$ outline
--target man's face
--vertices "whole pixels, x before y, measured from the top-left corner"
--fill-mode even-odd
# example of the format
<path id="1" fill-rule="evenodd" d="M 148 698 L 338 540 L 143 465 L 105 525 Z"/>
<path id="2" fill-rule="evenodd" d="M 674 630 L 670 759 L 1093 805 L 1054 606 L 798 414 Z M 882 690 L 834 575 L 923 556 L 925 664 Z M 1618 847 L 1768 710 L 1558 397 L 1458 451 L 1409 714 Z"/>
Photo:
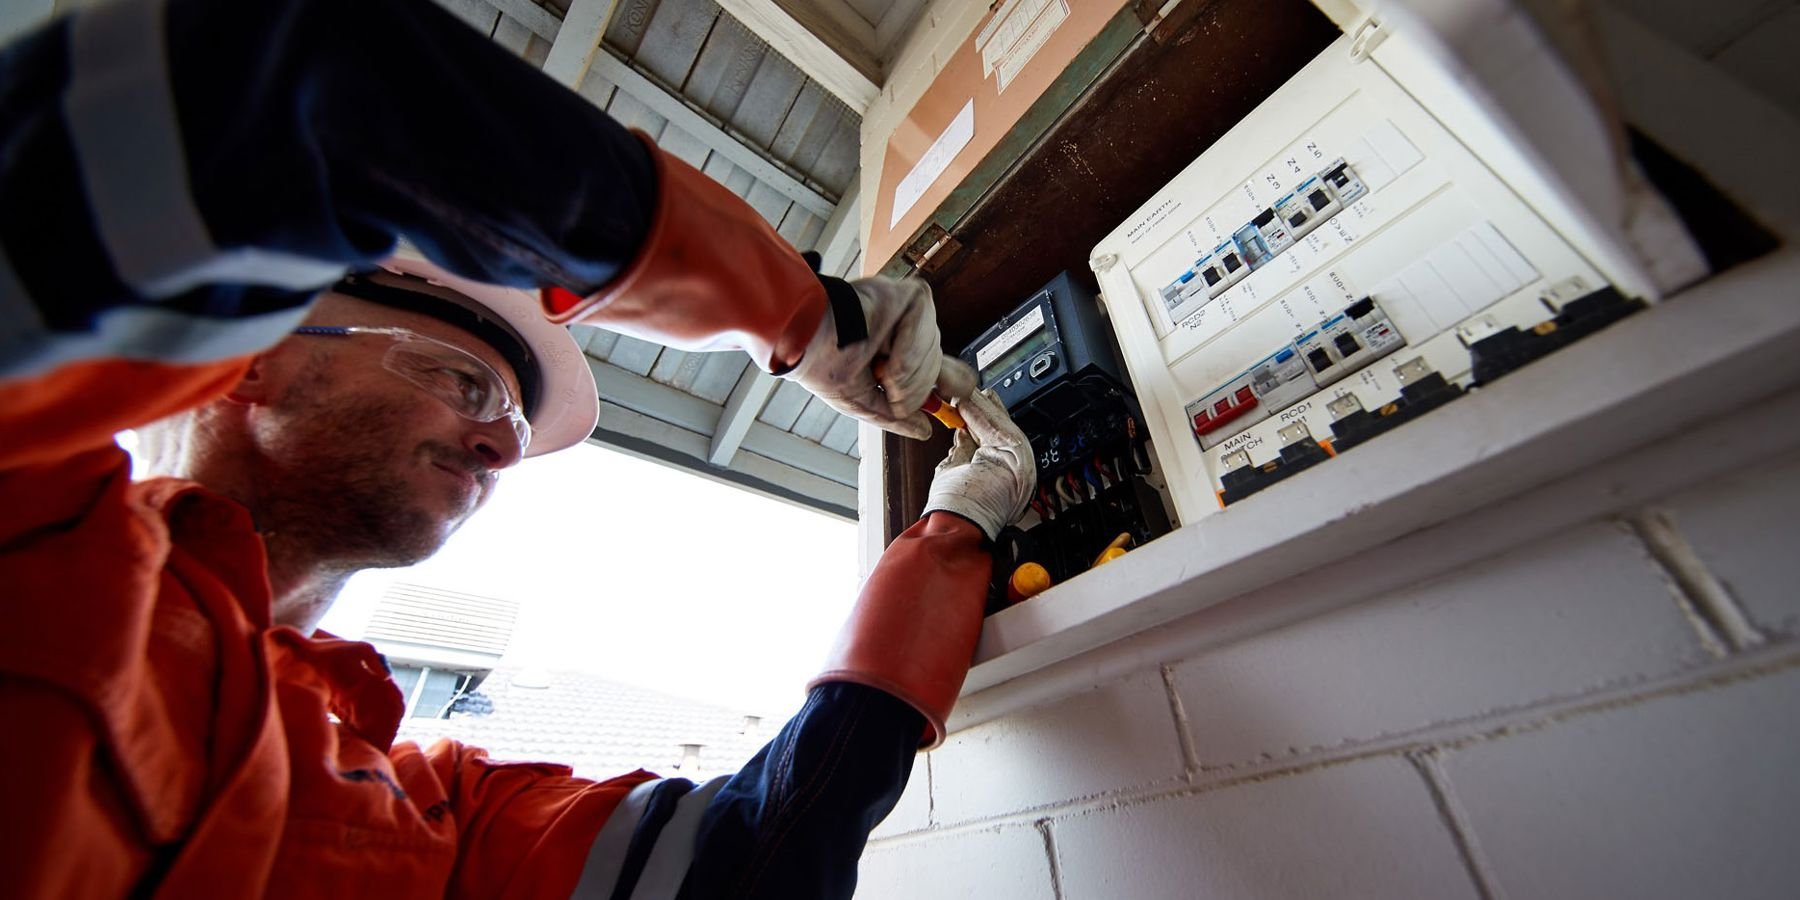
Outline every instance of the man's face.
<path id="1" fill-rule="evenodd" d="M 262 531 L 302 542 L 317 556 L 360 568 L 410 565 L 428 557 L 490 497 L 499 470 L 518 463 L 523 450 L 506 419 L 480 423 L 463 417 L 437 396 L 384 368 L 383 359 L 396 342 L 381 335 L 293 336 L 268 357 L 266 399 L 251 412 L 251 432 L 260 452 L 252 507 Z M 517 377 L 497 351 L 464 331 L 435 319 L 335 295 L 326 295 L 307 324 L 402 327 L 468 352 L 500 374 L 511 397 L 519 397 Z"/>

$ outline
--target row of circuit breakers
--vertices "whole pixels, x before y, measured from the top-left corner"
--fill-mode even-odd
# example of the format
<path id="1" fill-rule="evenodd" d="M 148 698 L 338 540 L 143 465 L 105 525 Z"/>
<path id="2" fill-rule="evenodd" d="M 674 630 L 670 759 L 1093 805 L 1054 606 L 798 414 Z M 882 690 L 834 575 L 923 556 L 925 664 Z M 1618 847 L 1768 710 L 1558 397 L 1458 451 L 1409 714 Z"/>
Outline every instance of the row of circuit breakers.
<path id="1" fill-rule="evenodd" d="M 1213 299 L 1290 247 L 1337 213 L 1359 200 L 1368 190 L 1343 159 L 1338 159 L 1325 171 L 1301 183 L 1293 192 L 1280 198 L 1274 206 L 1266 208 L 1160 292 L 1170 313 L 1187 306 L 1204 291 L 1205 299 Z"/>
<path id="2" fill-rule="evenodd" d="M 1185 417 L 1202 449 L 1211 449 L 1407 345 L 1407 338 L 1374 296 L 1365 296 L 1268 353 L 1247 370 L 1185 406 Z M 1393 367 L 1401 396 L 1370 411 L 1354 393 L 1343 393 L 1326 401 L 1332 434 L 1315 436 L 1303 420 L 1290 421 L 1277 430 L 1280 448 L 1275 459 L 1258 465 L 1247 450 L 1224 453 L 1217 497 L 1223 507 L 1461 396 L 1465 390 L 1431 367 L 1421 355 Z M 1370 191 L 1351 165 L 1340 158 L 1249 221 L 1159 292 L 1168 311 L 1193 312 L 1271 262 L 1338 213 L 1349 210 Z M 1552 287 L 1541 296 L 1547 318 L 1530 329 L 1498 328 L 1469 340 L 1471 384 L 1476 387 L 1643 307 L 1642 301 L 1628 301 L 1610 287 L 1592 290 L 1577 277 Z"/>

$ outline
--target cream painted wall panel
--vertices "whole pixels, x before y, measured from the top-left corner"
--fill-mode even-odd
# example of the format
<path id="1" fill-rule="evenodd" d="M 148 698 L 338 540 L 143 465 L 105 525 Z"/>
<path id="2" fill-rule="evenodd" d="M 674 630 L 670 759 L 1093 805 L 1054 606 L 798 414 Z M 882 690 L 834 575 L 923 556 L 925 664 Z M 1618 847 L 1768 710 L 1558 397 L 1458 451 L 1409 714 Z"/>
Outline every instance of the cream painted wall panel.
<path id="1" fill-rule="evenodd" d="M 1793 896 L 1800 881 L 1800 857 L 1794 840 L 1800 833 L 1800 777 L 1795 777 L 1795 748 L 1800 746 L 1800 672 L 1790 669 L 1779 676 L 1655 700 L 1632 707 L 1551 725 L 1544 730 L 1477 744 L 1443 760 L 1452 793 L 1502 897 L 1543 899 L 1617 897 L 1638 900 L 1714 897 L 1750 900 Z"/>
<path id="2" fill-rule="evenodd" d="M 1756 627 L 1800 636 L 1800 591 L 1791 562 L 1800 541 L 1800 459 L 1791 455 L 1785 461 L 1745 470 L 1730 478 L 1678 495 L 1660 504 L 1670 512 L 1675 526 L 1734 600 L 1742 606 Z"/>
<path id="3" fill-rule="evenodd" d="M 958 732 L 932 755 L 934 822 L 948 825 L 1125 789 L 1176 785 L 1183 780 L 1185 767 L 1167 693 L 1159 671 L 1153 669 L 1047 706 Z"/>
<path id="4" fill-rule="evenodd" d="M 1609 523 L 1567 531 L 1365 605 L 1359 605 L 1233 644 L 1177 666 L 1175 684 L 1187 713 L 1201 768 L 1255 764 L 1470 718 L 1674 671 L 1705 659 L 1696 635 L 1635 537 Z"/>
<path id="5" fill-rule="evenodd" d="M 1479 896 L 1421 775 L 1404 759 L 1387 757 L 1319 770 L 1263 784 L 1248 784 L 1192 796 L 1135 804 L 1055 822 L 1051 828 L 1060 863 L 1063 900 L 1173 900 L 1247 898 L 1429 898 L 1457 900 Z"/>
<path id="6" fill-rule="evenodd" d="M 860 862 L 857 900 L 1055 900 L 1048 859 L 1041 834 L 1027 825 L 976 831 L 889 846 L 871 845 Z"/>
<path id="7" fill-rule="evenodd" d="M 889 137 L 902 122 L 942 68 L 956 47 L 973 35 L 982 18 L 988 13 L 989 4 L 954 0 L 932 0 L 887 67 L 889 73 L 881 92 L 863 113 L 861 132 L 861 157 L 860 176 L 864 197 L 874 197 L 878 191 L 882 165 Z M 871 232 L 876 203 L 868 202 L 860 207 L 859 239 L 866 245 Z M 871 262 L 876 268 L 886 263 L 885 259 Z"/>

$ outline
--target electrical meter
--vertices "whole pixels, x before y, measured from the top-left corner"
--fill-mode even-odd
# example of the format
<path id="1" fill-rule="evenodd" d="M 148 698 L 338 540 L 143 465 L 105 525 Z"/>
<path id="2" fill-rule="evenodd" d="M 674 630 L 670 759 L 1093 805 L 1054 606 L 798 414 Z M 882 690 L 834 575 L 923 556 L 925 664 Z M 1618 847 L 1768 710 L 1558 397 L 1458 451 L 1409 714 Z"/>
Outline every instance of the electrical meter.
<path id="1" fill-rule="evenodd" d="M 1144 417 L 1120 370 L 1113 337 L 1092 294 L 1065 272 L 985 331 L 960 354 L 979 373 L 981 388 L 994 391 L 1032 444 L 1039 480 L 1029 511 L 1020 526 L 1003 531 L 997 543 L 992 608 L 1006 605 L 1009 576 L 1028 562 L 1041 566 L 1051 582 L 1060 582 L 1089 568 L 1112 546 L 1126 548 L 1151 540 L 1171 529 L 1164 498 L 1159 490 Z"/>
<path id="2" fill-rule="evenodd" d="M 978 371 L 982 389 L 993 389 L 1022 428 L 1031 433 L 1078 415 L 1111 393 L 1126 389 L 1110 328 L 1106 325 L 1092 292 L 1078 285 L 1069 273 L 1063 273 L 987 330 L 964 350 L 960 357 Z"/>

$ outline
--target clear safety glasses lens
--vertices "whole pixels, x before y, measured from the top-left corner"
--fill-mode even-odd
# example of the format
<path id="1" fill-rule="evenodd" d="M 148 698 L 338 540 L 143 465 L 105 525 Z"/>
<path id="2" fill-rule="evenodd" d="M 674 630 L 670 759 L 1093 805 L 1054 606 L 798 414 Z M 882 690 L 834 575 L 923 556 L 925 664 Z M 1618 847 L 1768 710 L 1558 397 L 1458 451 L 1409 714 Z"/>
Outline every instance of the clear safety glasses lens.
<path id="1" fill-rule="evenodd" d="M 339 337 L 358 335 L 381 335 L 394 342 L 383 358 L 384 368 L 436 397 L 464 418 L 484 423 L 506 418 L 517 439 L 522 453 L 530 444 L 531 426 L 511 396 L 504 380 L 493 368 L 479 358 L 455 346 L 404 328 L 352 326 L 303 326 L 294 330 L 297 335 Z"/>
<path id="2" fill-rule="evenodd" d="M 383 367 L 438 398 L 461 416 L 478 422 L 490 422 L 505 418 L 517 437 L 522 452 L 530 443 L 530 424 L 511 398 L 501 376 L 482 360 L 460 349 L 420 335 L 399 336 L 383 358 Z"/>

